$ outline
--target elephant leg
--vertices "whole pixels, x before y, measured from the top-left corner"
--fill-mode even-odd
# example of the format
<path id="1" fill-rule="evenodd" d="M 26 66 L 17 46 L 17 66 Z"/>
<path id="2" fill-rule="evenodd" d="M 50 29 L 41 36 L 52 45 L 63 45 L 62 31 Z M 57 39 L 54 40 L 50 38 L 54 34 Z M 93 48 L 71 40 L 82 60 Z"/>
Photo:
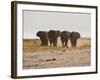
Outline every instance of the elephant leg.
<path id="1" fill-rule="evenodd" d="M 41 38 L 40 37 L 41 42 L 41 46 L 44 46 L 44 40 Z"/>
<path id="2" fill-rule="evenodd" d="M 48 40 L 44 39 L 42 40 L 43 46 L 47 46 L 47 41 Z"/>
<path id="3" fill-rule="evenodd" d="M 64 41 L 62 40 L 61 40 L 63 48 L 64 46 Z"/>
<path id="4" fill-rule="evenodd" d="M 72 47 L 75 47 L 75 41 L 72 41 Z"/>
<path id="5" fill-rule="evenodd" d="M 76 47 L 77 41 L 76 39 L 75 42 L 74 46 Z"/>
<path id="6" fill-rule="evenodd" d="M 44 41 L 44 46 L 46 46 L 46 43 Z"/>
<path id="7" fill-rule="evenodd" d="M 61 37 L 61 38 L 62 47 L 66 46 L 64 44 L 64 39 L 65 38 Z"/>
<path id="8" fill-rule="evenodd" d="M 47 39 L 45 45 L 48 46 L 48 41 Z"/>
<path id="9" fill-rule="evenodd" d="M 43 46 L 48 46 L 48 40 L 45 39 L 43 43 L 45 45 Z"/>
<path id="10" fill-rule="evenodd" d="M 68 38 L 65 42 L 65 45 L 68 49 L 67 43 L 68 45 Z"/>
<path id="11" fill-rule="evenodd" d="M 71 46 L 74 47 L 73 45 L 74 41 L 75 40 L 71 39 L 70 38 Z"/>
<path id="12" fill-rule="evenodd" d="M 71 41 L 72 47 L 76 47 L 76 40 L 73 40 Z"/>
<path id="13" fill-rule="evenodd" d="M 42 39 L 41 42 L 41 46 L 45 45 L 44 44 Z"/>
<path id="14" fill-rule="evenodd" d="M 56 47 L 57 45 L 57 40 L 54 40 L 53 45 L 53 47 Z"/>
<path id="15" fill-rule="evenodd" d="M 76 44 L 77 40 L 74 40 L 73 45 L 73 47 L 76 47 Z"/>
<path id="16" fill-rule="evenodd" d="M 42 46 L 45 46 L 44 40 L 42 40 Z"/>

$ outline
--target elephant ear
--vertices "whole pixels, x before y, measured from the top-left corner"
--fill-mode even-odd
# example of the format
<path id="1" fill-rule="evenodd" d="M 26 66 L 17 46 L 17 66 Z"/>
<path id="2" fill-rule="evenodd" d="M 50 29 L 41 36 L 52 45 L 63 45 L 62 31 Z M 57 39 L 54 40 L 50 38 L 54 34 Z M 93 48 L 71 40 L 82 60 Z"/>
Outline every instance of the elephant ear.
<path id="1" fill-rule="evenodd" d="M 80 38 L 80 33 L 76 32 L 78 33 L 76 33 L 77 39 Z"/>
<path id="2" fill-rule="evenodd" d="M 75 32 L 71 32 L 70 37 L 70 38 L 74 38 L 75 36 Z"/>

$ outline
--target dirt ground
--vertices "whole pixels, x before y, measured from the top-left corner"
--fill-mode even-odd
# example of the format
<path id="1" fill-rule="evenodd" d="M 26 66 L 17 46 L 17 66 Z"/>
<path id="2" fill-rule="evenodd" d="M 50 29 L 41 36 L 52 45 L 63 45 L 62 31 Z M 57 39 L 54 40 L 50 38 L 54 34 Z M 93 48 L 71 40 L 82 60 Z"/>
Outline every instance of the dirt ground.
<path id="1" fill-rule="evenodd" d="M 68 42 L 68 44 L 69 48 L 63 47 L 62 48 L 61 41 L 58 41 L 58 43 L 57 47 L 52 47 L 46 46 L 48 47 L 44 46 L 40 46 L 40 42 L 41 43 L 39 39 L 29 40 L 24 40 L 24 44 L 23 45 L 24 49 L 22 50 L 24 50 L 23 57 L 23 69 L 29 69 L 36 68 L 34 69 L 44 68 L 48 68 L 63 67 L 73 67 L 86 66 L 90 66 L 91 64 L 90 60 L 91 56 L 90 52 L 91 42 L 89 38 L 81 38 L 83 39 L 79 39 L 77 45 L 77 47 L 76 48 L 72 48 L 70 44 L 70 42 Z"/>

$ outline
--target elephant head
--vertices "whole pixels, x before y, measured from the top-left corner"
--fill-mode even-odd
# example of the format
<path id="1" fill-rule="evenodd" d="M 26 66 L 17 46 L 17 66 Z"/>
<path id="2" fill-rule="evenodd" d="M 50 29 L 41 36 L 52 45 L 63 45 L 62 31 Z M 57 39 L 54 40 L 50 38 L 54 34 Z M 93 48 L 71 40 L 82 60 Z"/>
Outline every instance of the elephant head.
<path id="1" fill-rule="evenodd" d="M 60 35 L 60 31 L 52 30 L 51 29 L 48 33 L 48 37 L 50 44 L 51 47 L 53 43 L 54 48 L 56 45 L 57 47 L 57 39 Z"/>
<path id="2" fill-rule="evenodd" d="M 70 36 L 71 32 L 67 31 L 62 31 L 60 36 L 63 48 L 65 45 L 68 49 L 67 42 L 68 44 L 68 40 Z"/>
<path id="3" fill-rule="evenodd" d="M 78 32 L 72 32 L 70 35 L 70 40 L 72 47 L 76 47 L 77 43 L 77 39 L 81 38 L 80 37 L 80 33 Z"/>
<path id="4" fill-rule="evenodd" d="M 36 35 L 37 36 L 40 38 L 41 42 L 41 46 L 48 46 L 48 33 L 45 31 L 38 31 Z"/>

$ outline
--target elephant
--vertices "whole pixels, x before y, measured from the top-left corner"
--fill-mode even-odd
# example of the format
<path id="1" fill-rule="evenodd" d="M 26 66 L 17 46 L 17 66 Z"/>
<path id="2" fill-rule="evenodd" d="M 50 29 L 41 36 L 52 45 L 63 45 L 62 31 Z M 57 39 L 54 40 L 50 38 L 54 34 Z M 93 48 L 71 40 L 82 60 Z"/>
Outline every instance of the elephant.
<path id="1" fill-rule="evenodd" d="M 36 36 L 40 37 L 41 42 L 41 46 L 48 46 L 48 32 L 44 31 L 38 31 L 36 35 Z"/>
<path id="2" fill-rule="evenodd" d="M 65 45 L 68 49 L 67 43 L 68 45 L 68 42 L 71 32 L 67 31 L 62 31 L 60 35 L 61 40 L 63 48 Z"/>
<path id="3" fill-rule="evenodd" d="M 74 47 L 78 46 L 77 45 L 77 41 L 80 37 L 80 33 L 78 32 L 71 32 L 70 37 L 71 46 Z"/>
<path id="4" fill-rule="evenodd" d="M 56 47 L 57 45 L 57 40 L 60 35 L 60 31 L 53 30 L 49 30 L 48 34 L 48 38 L 50 43 L 50 48 L 51 46 Z"/>

